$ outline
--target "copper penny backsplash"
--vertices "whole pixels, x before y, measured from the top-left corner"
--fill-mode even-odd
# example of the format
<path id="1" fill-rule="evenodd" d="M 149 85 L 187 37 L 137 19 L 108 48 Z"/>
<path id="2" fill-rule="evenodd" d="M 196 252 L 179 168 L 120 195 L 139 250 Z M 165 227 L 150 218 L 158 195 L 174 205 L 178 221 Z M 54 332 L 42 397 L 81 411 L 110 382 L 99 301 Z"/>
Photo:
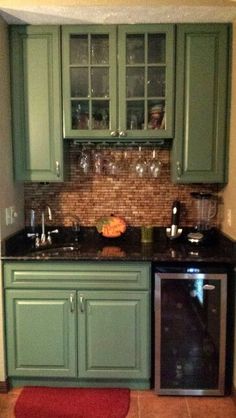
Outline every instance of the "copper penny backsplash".
<path id="1" fill-rule="evenodd" d="M 101 151 L 103 162 L 115 161 L 119 166 L 116 176 L 106 172 L 99 174 L 94 173 L 94 153 L 89 151 L 90 159 L 93 163 L 93 170 L 88 169 L 88 174 L 83 174 L 80 165 L 81 149 L 71 144 L 68 153 L 68 180 L 62 183 L 51 183 L 47 184 L 35 183 L 25 183 L 25 210 L 26 224 L 29 224 L 30 207 L 36 209 L 36 223 L 40 223 L 40 213 L 45 204 L 51 206 L 53 217 L 52 224 L 70 226 L 73 221 L 73 216 L 77 216 L 81 225 L 86 226 L 93 226 L 100 216 L 114 214 L 124 217 L 128 225 L 133 226 L 147 225 L 160 226 L 168 226 L 171 222 L 171 208 L 174 200 L 181 200 L 181 214 L 180 225 L 185 226 L 192 226 L 196 223 L 193 217 L 193 200 L 189 192 L 196 191 L 206 191 L 217 192 L 217 185 L 175 185 L 170 182 L 170 153 L 167 149 L 158 151 L 158 157 L 162 163 L 160 177 L 154 178 L 149 176 L 139 177 L 135 174 L 133 167 L 140 154 L 137 149 L 128 149 L 125 156 L 123 150 L 106 149 Z M 141 157 L 149 161 L 152 157 L 152 150 L 141 150 Z"/>

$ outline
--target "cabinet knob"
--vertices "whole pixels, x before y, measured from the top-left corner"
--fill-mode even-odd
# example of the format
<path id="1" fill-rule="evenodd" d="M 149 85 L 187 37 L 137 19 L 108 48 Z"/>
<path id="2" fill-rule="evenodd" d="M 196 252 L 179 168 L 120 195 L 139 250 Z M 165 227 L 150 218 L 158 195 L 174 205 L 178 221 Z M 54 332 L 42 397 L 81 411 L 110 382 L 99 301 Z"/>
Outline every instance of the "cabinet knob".
<path id="1" fill-rule="evenodd" d="M 120 131 L 119 136 L 120 137 L 126 137 L 127 135 L 128 134 L 124 131 Z"/>
<path id="2" fill-rule="evenodd" d="M 56 162 L 56 173 L 57 177 L 60 177 L 60 164 L 57 160 Z"/>
<path id="3" fill-rule="evenodd" d="M 118 136 L 118 132 L 117 131 L 113 131 L 110 133 L 111 137 L 117 137 Z"/>

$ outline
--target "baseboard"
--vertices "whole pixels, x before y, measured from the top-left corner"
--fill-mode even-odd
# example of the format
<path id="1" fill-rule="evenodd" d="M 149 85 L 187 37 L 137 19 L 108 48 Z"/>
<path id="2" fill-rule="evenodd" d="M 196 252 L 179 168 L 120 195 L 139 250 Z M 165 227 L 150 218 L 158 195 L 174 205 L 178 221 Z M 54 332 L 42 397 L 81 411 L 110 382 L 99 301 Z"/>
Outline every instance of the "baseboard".
<path id="1" fill-rule="evenodd" d="M 0 381 L 0 393 L 7 393 L 9 389 L 8 381 L 7 380 L 5 381 Z"/>

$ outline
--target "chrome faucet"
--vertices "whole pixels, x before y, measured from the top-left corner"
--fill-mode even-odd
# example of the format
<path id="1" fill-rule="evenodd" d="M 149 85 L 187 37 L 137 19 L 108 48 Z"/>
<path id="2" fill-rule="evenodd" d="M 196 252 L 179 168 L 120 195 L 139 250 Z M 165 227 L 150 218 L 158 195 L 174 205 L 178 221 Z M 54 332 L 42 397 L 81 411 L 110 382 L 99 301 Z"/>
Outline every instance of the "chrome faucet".
<path id="1" fill-rule="evenodd" d="M 41 235 L 33 229 L 35 229 L 35 210 L 32 209 L 30 212 L 31 220 L 31 226 L 32 232 L 28 233 L 27 232 L 27 237 L 33 239 L 35 239 L 35 248 L 39 248 L 47 244 L 52 244 L 52 235 L 50 234 L 58 234 L 60 230 L 56 229 L 47 232 L 47 235 L 45 232 L 45 213 L 47 213 L 48 218 L 51 222 L 52 218 L 52 213 L 51 208 L 47 205 L 41 213 Z"/>
<path id="2" fill-rule="evenodd" d="M 42 229 L 41 236 L 41 244 L 44 244 L 46 242 L 45 225 L 45 210 L 43 210 L 41 216 L 41 221 L 42 221 L 41 225 Z M 51 208 L 48 206 L 47 205 L 45 209 L 47 210 L 48 214 L 48 218 L 51 222 L 52 218 L 52 215 Z"/>

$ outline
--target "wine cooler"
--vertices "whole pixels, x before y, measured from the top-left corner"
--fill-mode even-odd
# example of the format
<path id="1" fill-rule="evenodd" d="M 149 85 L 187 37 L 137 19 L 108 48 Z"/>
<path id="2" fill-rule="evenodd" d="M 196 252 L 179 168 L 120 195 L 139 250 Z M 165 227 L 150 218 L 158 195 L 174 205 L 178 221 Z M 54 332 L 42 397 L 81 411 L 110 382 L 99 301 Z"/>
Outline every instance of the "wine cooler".
<path id="1" fill-rule="evenodd" d="M 155 392 L 159 394 L 186 395 L 224 395 L 225 385 L 226 325 L 227 279 L 227 273 L 202 272 L 199 268 L 183 268 L 176 271 L 166 268 L 157 269 L 155 273 Z"/>

